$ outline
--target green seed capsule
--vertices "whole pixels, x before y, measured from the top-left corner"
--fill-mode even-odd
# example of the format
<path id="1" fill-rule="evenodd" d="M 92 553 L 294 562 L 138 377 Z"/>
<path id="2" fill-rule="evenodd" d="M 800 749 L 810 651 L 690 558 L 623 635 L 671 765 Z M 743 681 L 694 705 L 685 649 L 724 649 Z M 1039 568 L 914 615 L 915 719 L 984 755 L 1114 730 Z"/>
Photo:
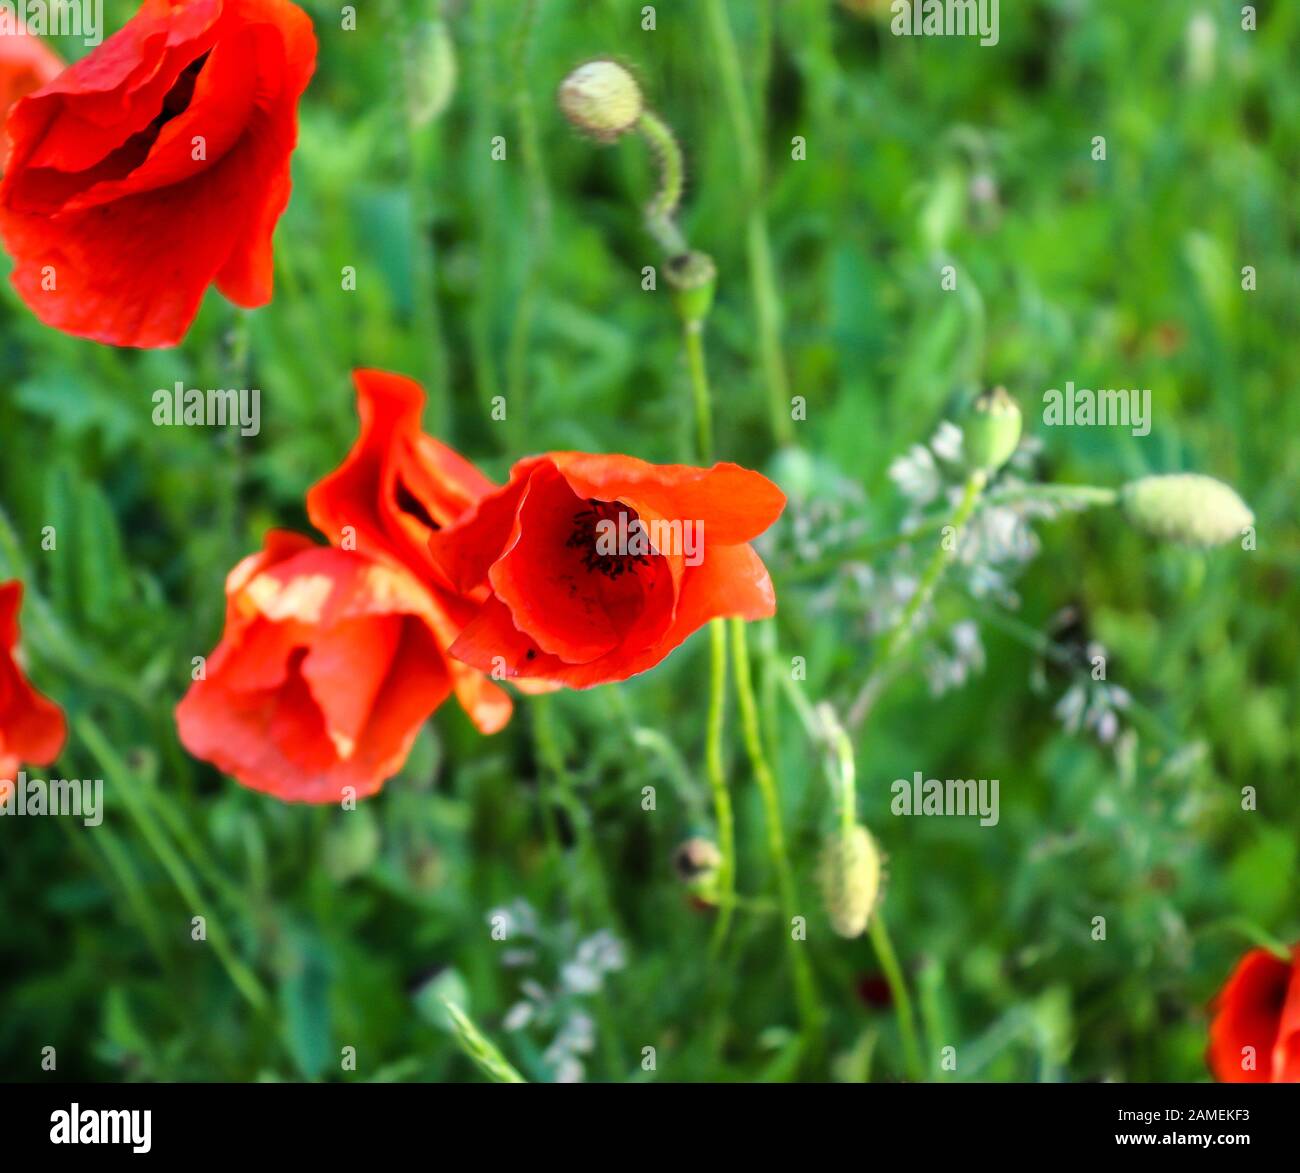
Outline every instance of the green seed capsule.
<path id="1" fill-rule="evenodd" d="M 1254 523 L 1254 514 L 1232 487 L 1213 478 L 1197 474 L 1171 474 L 1144 477 L 1125 485 L 1121 491 L 1120 503 L 1130 522 L 1144 532 L 1163 540 L 1208 547 L 1221 544 L 1239 537 Z"/>
<path id="2" fill-rule="evenodd" d="M 1019 443 L 1022 429 L 1022 414 L 1014 399 L 1001 386 L 978 396 L 963 426 L 963 446 L 970 468 L 991 474 L 1001 468 L 1014 452 Z"/>

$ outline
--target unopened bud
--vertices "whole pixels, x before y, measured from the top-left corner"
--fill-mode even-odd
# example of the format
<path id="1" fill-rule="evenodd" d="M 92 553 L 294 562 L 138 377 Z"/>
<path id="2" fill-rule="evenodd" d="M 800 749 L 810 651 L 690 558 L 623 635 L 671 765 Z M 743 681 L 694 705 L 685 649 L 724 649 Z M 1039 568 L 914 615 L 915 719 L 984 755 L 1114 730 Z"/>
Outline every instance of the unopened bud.
<path id="1" fill-rule="evenodd" d="M 707 893 L 712 891 L 722 862 L 722 856 L 717 846 L 711 841 L 697 836 L 678 845 L 673 855 L 673 868 L 679 879 L 697 893 Z"/>
<path id="2" fill-rule="evenodd" d="M 583 132 L 600 141 L 611 142 L 634 127 L 640 118 L 644 107 L 644 101 L 641 89 L 632 75 L 625 67 L 610 59 L 597 59 L 582 64 L 569 73 L 558 88 L 558 104 L 565 117 Z"/>
<path id="3" fill-rule="evenodd" d="M 970 468 L 991 474 L 1003 466 L 1018 446 L 1022 428 L 1022 418 L 1020 408 L 1005 389 L 1000 386 L 980 395 L 975 401 L 963 427 L 963 446 Z"/>
<path id="4" fill-rule="evenodd" d="M 849 831 L 838 830 L 827 837 L 820 863 L 820 878 L 824 902 L 833 929 L 840 937 L 851 938 L 859 936 L 866 930 L 879 895 L 881 879 L 881 860 L 879 851 L 870 833 L 861 825 L 854 825 Z"/>
<path id="5" fill-rule="evenodd" d="M 1200 474 L 1171 474 L 1144 477 L 1125 485 L 1121 491 L 1120 503 L 1130 522 L 1143 531 L 1159 539 L 1207 547 L 1224 543 L 1238 537 L 1255 522 L 1253 513 L 1233 488 L 1220 481 Z"/>

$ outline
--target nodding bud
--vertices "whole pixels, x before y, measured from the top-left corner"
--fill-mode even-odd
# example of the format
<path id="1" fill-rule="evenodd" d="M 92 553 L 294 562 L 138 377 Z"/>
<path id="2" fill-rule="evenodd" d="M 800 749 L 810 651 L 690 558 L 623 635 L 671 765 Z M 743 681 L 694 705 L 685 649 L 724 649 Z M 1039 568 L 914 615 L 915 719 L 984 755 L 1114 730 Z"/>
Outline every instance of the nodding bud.
<path id="1" fill-rule="evenodd" d="M 568 120 L 580 130 L 599 141 L 611 142 L 634 127 L 640 118 L 644 108 L 644 99 L 640 88 L 633 76 L 625 67 L 610 59 L 596 59 L 578 66 L 560 84 L 557 97 L 559 108 Z"/>
<path id="2" fill-rule="evenodd" d="M 976 399 L 963 427 L 963 446 L 970 468 L 992 474 L 1002 467 L 1018 446 L 1022 429 L 1021 411 L 1015 401 L 1002 386 L 982 394 Z"/>
<path id="3" fill-rule="evenodd" d="M 680 844 L 674 852 L 672 861 L 674 873 L 697 894 L 706 894 L 712 891 L 723 859 L 718 848 L 712 841 L 696 836 Z"/>
<path id="4" fill-rule="evenodd" d="M 849 831 L 837 830 L 827 838 L 820 861 L 820 879 L 825 906 L 833 929 L 839 935 L 846 938 L 858 937 L 866 930 L 878 899 L 881 882 L 881 857 L 873 838 L 864 826 L 854 825 Z"/>
<path id="5" fill-rule="evenodd" d="M 675 306 L 681 319 L 686 322 L 701 322 L 707 317 L 713 305 L 717 273 L 716 265 L 709 255 L 692 249 L 673 257 L 666 264 L 665 275 L 670 285 Z"/>
<path id="6" fill-rule="evenodd" d="M 1159 539 L 1206 547 L 1221 544 L 1241 536 L 1254 522 L 1254 514 L 1233 488 L 1211 477 L 1198 474 L 1171 474 L 1143 477 L 1124 486 L 1120 494 L 1120 504 L 1129 521 L 1143 531 Z"/>

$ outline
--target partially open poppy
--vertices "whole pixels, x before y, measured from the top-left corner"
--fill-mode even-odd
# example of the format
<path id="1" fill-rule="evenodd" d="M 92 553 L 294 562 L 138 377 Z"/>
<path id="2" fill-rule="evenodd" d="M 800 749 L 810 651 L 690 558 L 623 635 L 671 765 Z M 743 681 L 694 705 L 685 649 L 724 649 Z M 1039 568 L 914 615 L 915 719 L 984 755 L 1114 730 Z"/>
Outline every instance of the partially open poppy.
<path id="1" fill-rule="evenodd" d="M 402 376 L 370 369 L 354 372 L 360 427 L 357 443 L 339 467 L 308 491 L 307 508 L 313 524 L 334 546 L 405 565 L 425 584 L 429 593 L 429 611 L 442 648 L 447 648 L 477 611 L 487 592 L 485 587 L 462 594 L 438 574 L 428 548 L 429 537 L 452 523 L 496 487 L 463 457 L 422 431 L 421 419 L 426 396 L 418 383 Z M 513 708 L 509 696 L 479 671 L 458 660 L 447 660 L 457 698 L 481 732 L 495 732 L 507 722 Z"/>
<path id="2" fill-rule="evenodd" d="M 1295 949 L 1289 962 L 1264 949 L 1251 950 L 1241 960 L 1214 1001 L 1215 1016 L 1211 1024 L 1208 1063 L 1215 1077 L 1222 1082 L 1300 1082 L 1300 947 Z"/>
<path id="3" fill-rule="evenodd" d="M 288 0 L 147 0 L 125 27 L 13 108 L 6 123 L 12 150 L 0 189 L 0 233 L 15 262 L 11 278 L 22 299 L 44 323 L 73 334 L 116 345 L 152 347 L 176 345 L 188 328 L 210 283 L 242 307 L 260 306 L 270 300 L 272 285 L 271 235 L 290 193 L 289 159 L 297 139 L 297 103 L 315 67 L 316 44 L 308 16 Z"/>
<path id="4" fill-rule="evenodd" d="M 372 794 L 403 765 L 421 725 L 451 693 L 452 680 L 441 652 L 427 590 L 405 569 L 358 554 L 314 545 L 308 538 L 277 531 L 268 535 L 264 551 L 243 560 L 228 577 L 226 626 L 220 643 L 175 712 L 184 747 L 251 787 L 288 801 L 331 802 Z"/>
<path id="5" fill-rule="evenodd" d="M 40 694 L 31 686 L 14 656 L 19 634 L 18 620 L 23 594 L 22 583 L 11 581 L 0 586 L 0 782 L 15 782 L 17 772 L 22 765 L 48 765 L 58 757 L 66 739 L 66 721 L 60 708 Z"/>
<path id="6" fill-rule="evenodd" d="M 11 107 L 21 98 L 47 84 L 63 70 L 64 64 L 57 54 L 39 37 L 23 31 L 0 36 L 0 120 L 4 119 Z M 0 165 L 7 156 L 8 148 L 7 141 L 0 149 Z"/>
<path id="7" fill-rule="evenodd" d="M 555 453 L 517 463 L 506 486 L 481 500 L 459 522 L 431 535 L 428 548 L 442 573 L 460 591 L 488 585 L 492 592 L 451 648 L 452 655 L 495 675 L 584 688 L 629 677 L 655 665 L 701 625 L 718 616 L 760 619 L 775 613 L 775 595 L 766 569 L 748 542 L 777 519 L 786 501 L 778 488 L 760 474 L 726 463 L 706 469 L 677 465 L 654 465 L 628 456 Z"/>

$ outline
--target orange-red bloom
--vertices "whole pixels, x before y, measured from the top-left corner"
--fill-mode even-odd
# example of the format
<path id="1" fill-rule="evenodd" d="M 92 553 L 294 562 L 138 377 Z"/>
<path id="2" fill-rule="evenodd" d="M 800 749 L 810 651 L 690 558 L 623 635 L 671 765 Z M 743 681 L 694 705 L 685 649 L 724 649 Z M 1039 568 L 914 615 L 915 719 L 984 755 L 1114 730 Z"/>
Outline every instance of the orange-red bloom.
<path id="1" fill-rule="evenodd" d="M 60 708 L 34 690 L 13 657 L 18 638 L 18 619 L 23 593 L 22 585 L 15 581 L 0 585 L 0 782 L 14 782 L 20 765 L 48 765 L 57 758 L 66 739 L 66 722 Z"/>
<path id="2" fill-rule="evenodd" d="M 196 681 L 175 711 L 181 741 L 192 754 L 211 762 L 246 785 L 288 801 L 339 802 L 350 786 L 358 798 L 375 792 L 404 762 L 420 727 L 449 694 L 453 682 L 444 662 L 429 593 L 400 565 L 312 543 L 305 537 L 277 531 L 268 535 L 264 551 L 242 560 L 228 578 L 226 627 L 219 645 L 206 662 L 205 678 Z"/>
<path id="3" fill-rule="evenodd" d="M 466 510 L 496 487 L 470 463 L 421 429 L 425 395 L 419 384 L 405 377 L 374 370 L 354 371 L 361 427 L 357 442 L 341 466 L 308 491 L 307 504 L 310 520 L 333 545 L 404 565 L 421 579 L 429 593 L 428 607 L 440 649 L 446 649 L 476 613 L 487 590 L 460 592 L 436 574 L 428 546 L 430 537 L 458 519 Z M 508 720 L 513 709 L 509 696 L 476 669 L 446 657 L 457 698 L 477 727 L 485 733 L 497 732 Z"/>
<path id="4" fill-rule="evenodd" d="M 23 32 L 0 36 L 0 122 L 19 99 L 47 84 L 63 70 L 64 64 L 55 52 L 40 38 Z M 0 164 L 7 154 L 7 144 L 0 147 Z"/>
<path id="5" fill-rule="evenodd" d="M 110 344 L 149 347 L 173 345 L 183 338 L 210 283 L 242 307 L 262 306 L 272 295 L 272 233 L 290 193 L 289 159 L 297 138 L 297 104 L 315 66 L 316 43 L 308 16 L 288 0 L 147 0 L 126 26 L 37 92 L 19 101 L 9 114 L 10 159 L 0 189 L 0 233 L 15 262 L 12 280 L 21 297 L 42 321 L 64 331 Z"/>
<path id="6" fill-rule="evenodd" d="M 720 615 L 759 619 L 775 613 L 774 591 L 766 569 L 748 542 L 776 521 L 786 501 L 778 488 L 760 474 L 727 463 L 704 469 L 677 465 L 657 466 L 628 456 L 555 453 L 516 463 L 507 486 L 484 498 L 456 524 L 430 535 L 429 545 L 434 561 L 450 583 L 463 592 L 489 585 L 491 592 L 451 649 L 451 654 L 480 669 L 513 678 L 545 681 L 580 688 L 623 679 L 654 666 L 702 624 Z"/>
<path id="7" fill-rule="evenodd" d="M 1216 1079 L 1226 1082 L 1300 1082 L 1300 946 L 1296 947 L 1289 962 L 1264 949 L 1255 949 L 1244 956 L 1214 1001 L 1215 1016 L 1210 1028 L 1209 1065 Z"/>

